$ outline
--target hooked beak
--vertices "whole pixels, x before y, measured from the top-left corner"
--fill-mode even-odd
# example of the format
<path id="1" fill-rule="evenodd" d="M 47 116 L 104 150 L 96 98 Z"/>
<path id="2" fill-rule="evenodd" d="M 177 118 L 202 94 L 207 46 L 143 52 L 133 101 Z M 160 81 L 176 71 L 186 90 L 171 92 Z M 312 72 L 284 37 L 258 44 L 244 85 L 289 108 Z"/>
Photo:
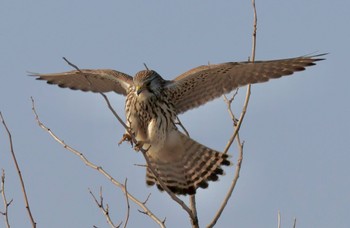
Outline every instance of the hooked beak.
<path id="1" fill-rule="evenodd" d="M 136 89 L 136 94 L 139 95 L 145 88 L 142 86 L 137 86 Z"/>

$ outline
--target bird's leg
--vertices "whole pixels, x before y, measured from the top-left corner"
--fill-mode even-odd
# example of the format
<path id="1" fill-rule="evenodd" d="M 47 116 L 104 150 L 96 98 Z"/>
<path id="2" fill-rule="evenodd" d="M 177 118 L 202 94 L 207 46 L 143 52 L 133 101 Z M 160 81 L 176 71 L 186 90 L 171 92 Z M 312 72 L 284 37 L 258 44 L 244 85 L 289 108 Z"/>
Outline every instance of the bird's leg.
<path id="1" fill-rule="evenodd" d="M 127 132 L 124 134 L 123 134 L 122 138 L 119 142 L 118 145 L 122 144 L 124 141 L 129 142 L 134 149 L 136 151 L 140 151 L 145 143 L 147 143 L 148 140 L 144 141 L 141 140 L 136 142 L 134 147 L 133 143 L 133 139 L 131 135 Z M 147 149 L 148 151 L 148 148 Z"/>
<path id="2" fill-rule="evenodd" d="M 146 152 L 150 149 L 151 145 L 150 144 L 147 148 L 143 148 L 143 147 L 145 144 L 149 144 L 150 143 L 149 140 L 144 140 L 146 141 L 137 141 L 137 142 L 134 147 L 135 152 L 136 151 L 140 151 L 141 149 L 145 150 L 143 151 Z"/>
<path id="3" fill-rule="evenodd" d="M 140 151 L 145 143 L 144 141 L 137 141 L 137 142 L 134 147 L 134 150 L 138 152 L 139 151 Z"/>

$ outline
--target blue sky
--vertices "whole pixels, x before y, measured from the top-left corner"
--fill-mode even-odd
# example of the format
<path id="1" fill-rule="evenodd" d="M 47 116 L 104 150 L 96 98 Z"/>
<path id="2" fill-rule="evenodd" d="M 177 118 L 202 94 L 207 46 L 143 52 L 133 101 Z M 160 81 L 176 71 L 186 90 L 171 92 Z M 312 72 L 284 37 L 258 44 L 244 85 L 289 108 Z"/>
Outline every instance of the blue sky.
<path id="1" fill-rule="evenodd" d="M 252 14 L 250 1 L 147 1 L 89 1 L 75 0 L 39 1 L 2 1 L 0 8 L 0 51 L 1 61 L 0 108 L 12 133 L 16 152 L 26 184 L 32 212 L 39 227 L 108 227 L 105 219 L 89 195 L 88 187 L 96 193 L 103 186 L 105 201 L 110 204 L 112 217 L 117 224 L 124 219 L 126 206 L 122 193 L 100 174 L 84 165 L 79 159 L 65 150 L 36 125 L 31 109 L 30 95 L 34 97 L 41 120 L 69 144 L 84 153 L 91 161 L 102 166 L 122 183 L 128 177 L 128 190 L 142 201 L 152 192 L 148 205 L 157 216 L 166 220 L 168 227 L 189 226 L 188 218 L 184 211 L 165 194 L 145 186 L 143 169 L 133 165 L 144 163 L 142 156 L 127 145 L 116 146 L 124 131 L 108 110 L 102 98 L 97 94 L 78 92 L 47 85 L 27 76 L 27 71 L 45 73 L 72 70 L 62 59 L 63 55 L 81 68 L 111 68 L 133 75 L 144 68 L 143 63 L 160 73 L 164 78 L 171 79 L 185 71 L 201 64 L 248 60 L 251 49 Z M 349 76 L 346 60 L 348 56 L 350 31 L 348 27 L 350 2 L 343 0 L 334 1 L 298 0 L 291 1 L 257 0 L 258 30 L 256 59 L 261 60 L 292 57 L 313 53 L 330 52 L 326 60 L 307 70 L 289 77 L 253 86 L 250 105 L 241 132 L 241 138 L 245 140 L 244 157 L 240 178 L 229 204 L 218 223 L 218 227 L 277 227 L 277 210 L 281 210 L 283 227 L 291 227 L 296 216 L 298 227 L 347 227 L 350 209 L 350 150 L 348 141 L 350 134 Z M 193 138 L 212 148 L 223 150 L 232 131 L 231 123 L 223 99 L 218 100 L 179 116 Z M 6 132 L 0 128 L 0 167 L 6 171 L 6 190 L 8 198 L 14 200 L 10 208 L 10 222 L 13 227 L 29 227 L 18 178 L 11 159 Z M 232 179 L 232 169 L 226 169 L 226 176 L 220 178 L 220 182 L 210 184 L 209 189 L 199 191 L 197 196 L 200 225 L 205 226 L 214 215 Z M 131 203 L 130 227 L 157 227 L 153 221 L 137 211 L 138 207 Z M 113 94 L 108 94 L 117 111 L 123 116 L 124 97 Z M 235 113 L 239 114 L 245 92 L 242 88 L 234 106 Z M 235 163 L 237 153 L 235 145 L 230 152 Z M 0 219 L 0 228 L 5 223 Z"/>

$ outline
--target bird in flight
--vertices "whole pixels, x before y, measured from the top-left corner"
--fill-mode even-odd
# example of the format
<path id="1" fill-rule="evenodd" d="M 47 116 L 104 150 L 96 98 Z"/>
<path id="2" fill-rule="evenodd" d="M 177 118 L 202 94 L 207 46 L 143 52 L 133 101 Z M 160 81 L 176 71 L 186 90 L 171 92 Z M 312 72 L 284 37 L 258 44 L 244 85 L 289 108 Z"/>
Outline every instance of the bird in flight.
<path id="1" fill-rule="evenodd" d="M 61 73 L 43 74 L 33 74 L 37 79 L 46 81 L 50 84 L 55 84 L 60 87 L 78 90 L 105 93 L 110 91 L 126 96 L 125 109 L 126 121 L 130 131 L 139 143 L 148 148 L 147 155 L 151 164 L 164 184 L 175 194 L 195 194 L 199 187 L 208 188 L 208 181 L 217 181 L 219 175 L 224 174 L 222 166 L 230 165 L 227 154 L 208 148 L 179 131 L 175 123 L 178 115 L 202 105 L 239 87 L 251 84 L 265 82 L 271 79 L 293 74 L 294 72 L 301 71 L 323 59 L 322 55 L 304 56 L 293 58 L 266 61 L 244 62 L 233 62 L 211 65 L 205 65 L 194 68 L 184 73 L 172 80 L 165 80 L 154 70 L 142 70 L 133 77 L 124 73 L 109 69 L 81 69 Z M 159 189 L 163 190 L 157 179 L 147 166 L 146 173 L 146 184 L 151 186 L 156 184 Z"/>

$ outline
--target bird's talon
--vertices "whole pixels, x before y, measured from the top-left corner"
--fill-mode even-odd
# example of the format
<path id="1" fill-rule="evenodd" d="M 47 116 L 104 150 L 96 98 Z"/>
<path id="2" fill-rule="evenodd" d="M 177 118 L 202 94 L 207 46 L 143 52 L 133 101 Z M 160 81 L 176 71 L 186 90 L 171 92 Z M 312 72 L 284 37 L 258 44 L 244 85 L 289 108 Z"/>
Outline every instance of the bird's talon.
<path id="1" fill-rule="evenodd" d="M 122 139 L 119 141 L 118 145 L 122 144 L 125 140 L 126 141 L 129 142 L 133 147 L 132 138 L 128 133 L 124 133 L 126 134 L 123 134 Z"/>

